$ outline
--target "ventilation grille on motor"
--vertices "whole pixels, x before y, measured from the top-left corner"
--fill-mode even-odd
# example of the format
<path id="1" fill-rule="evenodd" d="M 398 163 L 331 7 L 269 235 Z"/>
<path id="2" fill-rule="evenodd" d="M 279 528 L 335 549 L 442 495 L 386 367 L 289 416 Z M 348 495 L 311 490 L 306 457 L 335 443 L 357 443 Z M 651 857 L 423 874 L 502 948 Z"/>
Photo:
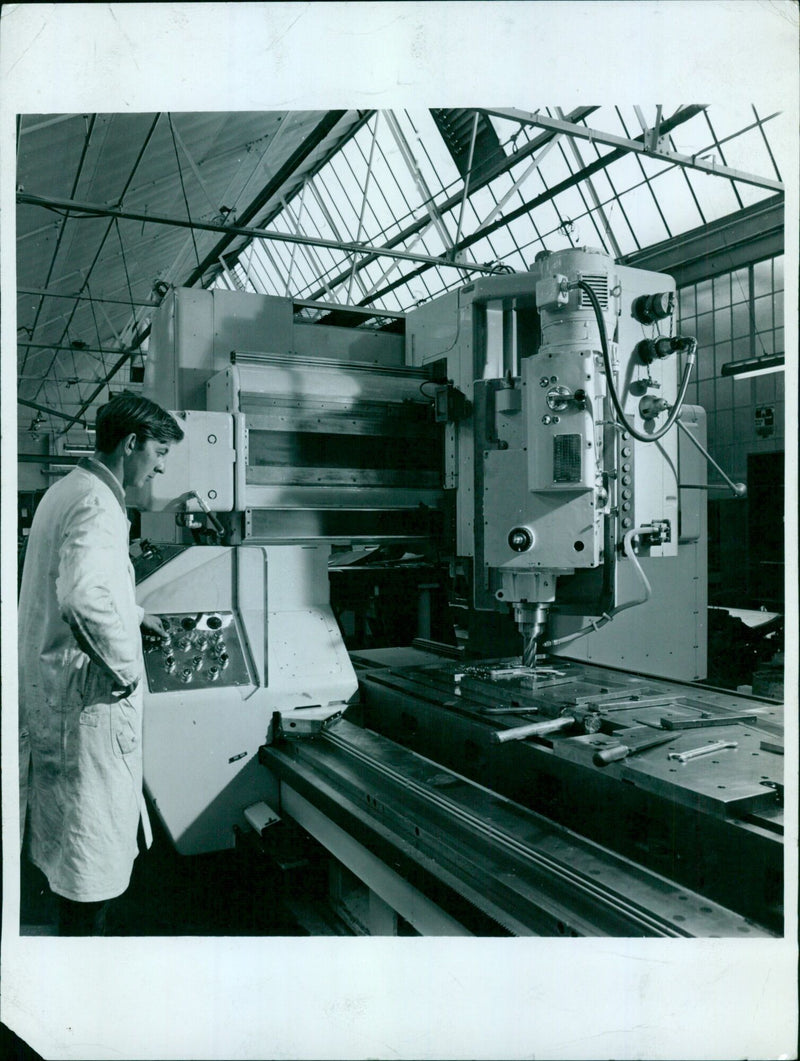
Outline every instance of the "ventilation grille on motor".
<path id="1" fill-rule="evenodd" d="M 607 309 L 608 303 L 608 277 L 605 275 L 584 275 L 581 278 L 594 292 L 602 309 Z M 582 290 L 581 307 L 590 307 L 591 305 L 588 294 Z"/>
<path id="2" fill-rule="evenodd" d="M 581 482 L 581 466 L 582 436 L 578 434 L 561 434 L 554 437 L 553 462 L 553 481 L 557 483 L 568 483 Z"/>

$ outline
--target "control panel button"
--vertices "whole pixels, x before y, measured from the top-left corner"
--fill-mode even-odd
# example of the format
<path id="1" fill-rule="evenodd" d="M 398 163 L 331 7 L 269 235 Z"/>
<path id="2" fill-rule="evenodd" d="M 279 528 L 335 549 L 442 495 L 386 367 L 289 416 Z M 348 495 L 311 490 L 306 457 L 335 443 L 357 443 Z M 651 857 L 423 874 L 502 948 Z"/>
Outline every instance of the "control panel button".
<path id="1" fill-rule="evenodd" d="M 213 684 L 217 688 L 247 685 L 253 683 L 244 647 L 234 614 L 230 612 L 213 611 L 205 613 L 173 613 L 159 616 L 165 628 L 175 632 L 175 636 L 167 639 L 159 639 L 152 648 L 148 644 L 144 657 L 149 693 L 167 693 L 185 689 L 190 684 L 192 696 Z"/>

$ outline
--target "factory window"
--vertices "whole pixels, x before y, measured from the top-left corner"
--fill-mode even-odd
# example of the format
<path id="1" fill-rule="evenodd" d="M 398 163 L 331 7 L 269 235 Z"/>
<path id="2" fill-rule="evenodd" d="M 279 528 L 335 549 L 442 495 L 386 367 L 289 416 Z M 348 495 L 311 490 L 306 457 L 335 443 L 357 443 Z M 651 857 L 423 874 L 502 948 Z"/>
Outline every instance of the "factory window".
<path id="1" fill-rule="evenodd" d="M 783 290 L 783 256 L 777 256 L 679 289 L 680 333 L 698 338 L 698 355 L 695 381 L 689 389 L 688 400 L 702 406 L 707 414 L 708 450 L 733 481 L 747 482 L 749 498 L 743 502 L 733 498 L 713 468 L 709 468 L 709 600 L 724 606 L 751 604 L 756 607 L 780 608 L 783 553 L 778 537 L 768 547 L 762 530 L 753 523 L 760 509 L 776 527 L 782 527 L 782 490 L 759 491 L 760 482 L 751 480 L 760 461 L 771 460 L 772 477 L 781 473 L 785 440 L 783 371 L 742 379 L 722 375 L 723 364 L 784 353 Z"/>
<path id="2" fill-rule="evenodd" d="M 708 416 L 708 440 L 711 453 L 735 480 L 747 481 L 747 454 L 782 450 L 784 445 L 784 383 L 782 371 L 741 380 L 722 375 L 722 365 L 755 357 L 784 354 L 783 293 L 783 256 L 776 256 L 679 289 L 680 331 L 698 338 L 698 355 L 695 379 L 689 391 L 689 399 L 704 407 Z"/>

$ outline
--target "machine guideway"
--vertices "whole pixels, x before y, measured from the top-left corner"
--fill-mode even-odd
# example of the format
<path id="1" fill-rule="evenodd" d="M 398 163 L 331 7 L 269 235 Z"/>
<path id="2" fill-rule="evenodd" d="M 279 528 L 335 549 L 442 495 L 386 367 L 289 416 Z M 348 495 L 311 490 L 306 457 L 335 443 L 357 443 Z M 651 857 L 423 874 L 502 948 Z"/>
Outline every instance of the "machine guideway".
<path id="1" fill-rule="evenodd" d="M 684 886 L 694 890 L 774 932 L 781 932 L 783 807 L 781 754 L 782 710 L 776 703 L 559 660 L 532 672 L 514 659 L 468 665 L 442 661 L 406 667 L 382 666 L 380 651 L 355 656 L 362 692 L 363 725 L 469 778 Z M 674 758 L 707 745 L 713 753 L 682 762 Z M 736 868 L 749 866 L 744 876 Z"/>
<path id="2" fill-rule="evenodd" d="M 389 864 L 402 867 L 402 875 L 446 906 L 450 894 L 459 895 L 513 935 L 710 936 L 771 935 L 738 915 L 663 879 L 433 762 L 342 720 L 316 741 L 275 744 L 261 748 L 260 760 L 283 784 L 301 793 L 372 851 L 380 851 Z M 337 856 L 337 844 L 323 830 L 318 838 Z"/>

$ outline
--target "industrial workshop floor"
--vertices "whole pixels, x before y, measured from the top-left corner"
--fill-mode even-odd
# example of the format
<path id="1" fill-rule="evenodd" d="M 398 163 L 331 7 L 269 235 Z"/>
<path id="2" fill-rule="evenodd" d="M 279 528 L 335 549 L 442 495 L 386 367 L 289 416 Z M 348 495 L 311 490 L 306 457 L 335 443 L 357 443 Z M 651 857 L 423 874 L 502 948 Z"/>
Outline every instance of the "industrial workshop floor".
<path id="1" fill-rule="evenodd" d="M 154 836 L 152 848 L 137 857 L 129 890 L 111 905 L 108 916 L 107 935 L 122 936 L 195 935 L 200 936 L 296 936 L 309 934 L 297 922 L 281 900 L 287 884 L 281 872 L 245 849 L 191 857 L 180 856 L 174 850 L 155 816 L 151 814 Z M 55 935 L 57 930 L 57 915 L 55 902 L 40 871 L 24 858 L 21 876 L 21 935 Z"/>

